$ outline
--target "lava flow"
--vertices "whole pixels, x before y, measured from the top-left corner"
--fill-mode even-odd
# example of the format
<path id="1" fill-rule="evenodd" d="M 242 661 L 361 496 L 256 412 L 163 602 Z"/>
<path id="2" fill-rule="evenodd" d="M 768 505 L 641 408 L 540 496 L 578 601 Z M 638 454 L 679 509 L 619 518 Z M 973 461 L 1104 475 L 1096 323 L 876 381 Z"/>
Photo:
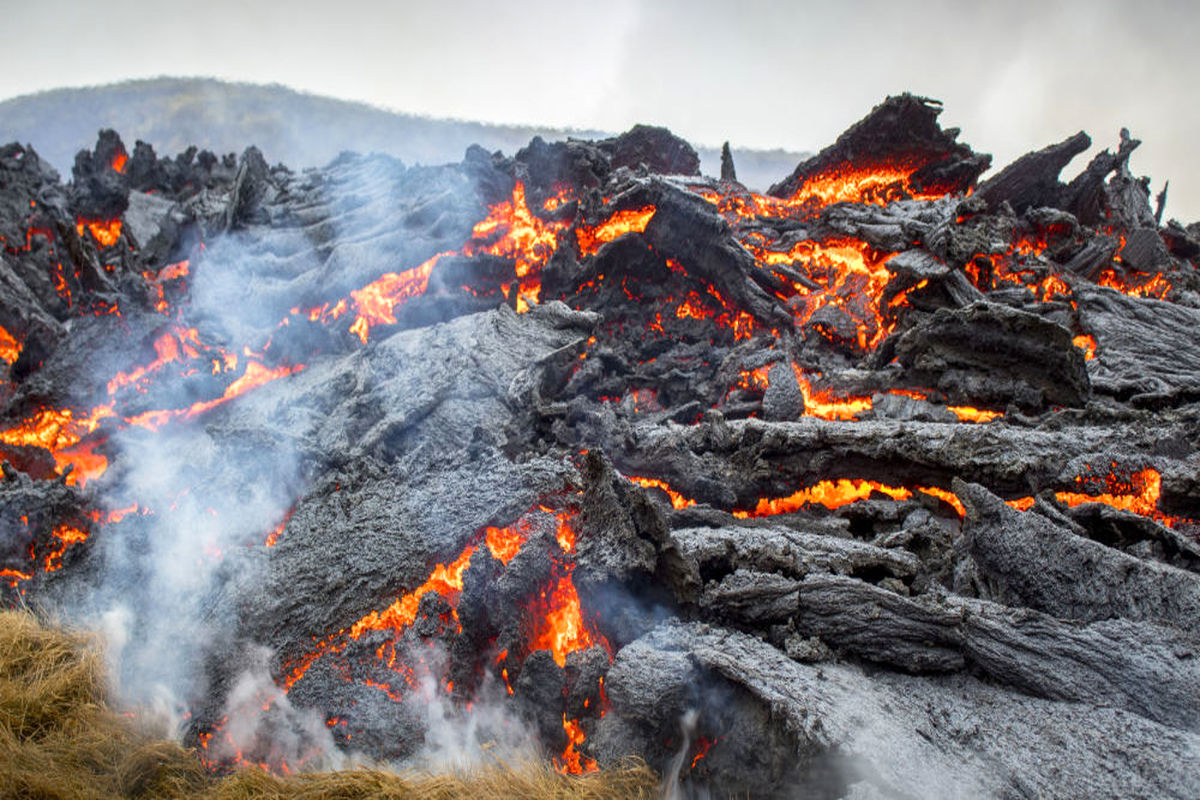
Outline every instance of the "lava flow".
<path id="1" fill-rule="evenodd" d="M 370 612 L 347 628 L 319 641 L 313 650 L 289 664 L 281 685 L 288 692 L 300 682 L 318 659 L 332 657 L 372 632 L 383 632 L 390 638 L 375 651 L 382 665 L 396 674 L 403 686 L 364 679 L 396 701 L 403 700 L 405 691 L 415 688 L 416 677 L 400 655 L 400 640 L 418 619 L 422 598 L 433 593 L 449 604 L 449 617 L 442 620 L 452 633 L 462 634 L 456 610 L 464 585 L 464 576 L 481 544 L 501 564 L 507 566 L 525 546 L 534 528 L 529 515 L 504 528 L 488 527 L 476 534 L 455 560 L 435 566 L 425 583 L 402 595 L 384 609 Z M 607 642 L 587 620 L 567 562 L 561 566 L 523 611 L 527 638 L 521 652 L 526 655 L 539 650 L 548 651 L 559 668 L 565 666 L 569 654 L 599 645 L 610 652 Z M 563 717 L 571 740 L 558 762 L 559 768 L 570 773 L 596 769 L 595 761 L 580 756 L 576 748 L 585 739 L 579 721 Z M 556 538 L 562 556 L 567 556 L 574 550 L 575 538 L 568 511 L 552 512 L 540 506 L 535 512 L 555 514 Z M 506 683 L 509 666 L 515 664 L 507 649 L 497 660 Z"/>
<path id="2" fill-rule="evenodd" d="M 184 738 L 214 771 L 247 764 L 286 774 L 320 751 L 307 739 L 283 753 L 272 736 L 295 728 L 287 713 L 316 714 L 321 742 L 400 764 L 432 744 L 431 709 L 471 730 L 497 709 L 535 733 L 558 770 L 580 774 L 634 754 L 697 781 L 737 776 L 712 794 L 734 794 L 761 767 L 764 795 L 843 745 L 838 732 L 855 728 L 826 694 L 867 696 L 889 670 L 921 703 L 895 706 L 900 731 L 925 730 L 929 715 L 960 704 L 991 740 L 1012 747 L 1012 722 L 975 697 L 1017 690 L 1022 710 L 1094 687 L 1057 653 L 1036 653 L 1061 627 L 1078 644 L 1135 605 L 1071 596 L 1090 576 L 1056 574 L 1011 535 L 991 560 L 971 526 L 1033 526 L 1096 558 L 1157 563 L 1138 580 L 1179 580 L 1144 590 L 1124 634 L 1133 642 L 1142 623 L 1188 629 L 1166 598 L 1196 570 L 1194 478 L 1200 229 L 1160 222 L 1120 154 L 1103 154 L 1068 185 L 1037 156 L 980 183 L 989 161 L 938 127 L 929 100 L 895 97 L 762 194 L 739 184 L 729 152 L 720 179 L 700 176 L 696 151 L 663 129 L 641 129 L 601 142 L 534 143 L 511 158 L 471 149 L 464 163 L 427 168 L 347 155 L 304 175 L 265 165 L 261 153 L 160 160 L 140 144 L 133 161 L 111 131 L 65 187 L 18 149 L 0 152 L 3 248 L 0 307 L 0 510 L 6 510 L 0 590 L 51 606 L 80 586 L 120 586 L 137 626 L 128 652 L 159 647 L 157 627 L 200 669 L 170 678 L 189 715 Z M 982 587 L 1014 585 L 1012 571 L 1044 587 L 1038 638 L 1013 630 L 1016 606 Z M 1104 690 L 1098 703 L 1173 726 L 1179 698 L 1148 708 L 1143 693 Z M 1028 643 L 1018 654 L 971 659 L 988 638 Z M 973 514 L 985 492 L 1028 514 Z M 154 581 L 179 552 L 192 583 Z M 676 721 L 694 704 L 703 717 L 680 748 Z M 236 687 L 247 668 L 267 676 L 250 699 Z M 963 625 L 961 592 L 988 625 Z M 271 646 L 265 665 L 246 664 L 245 648 Z M 832 551 L 853 552 L 854 568 L 829 567 Z M 1089 745 L 1063 714 L 1063 737 Z M 1115 687 L 1132 672 L 1117 665 L 1105 673 Z M 1096 464 L 1076 477 L 1061 465 Z M 174 610 L 204 605 L 200 619 Z"/>

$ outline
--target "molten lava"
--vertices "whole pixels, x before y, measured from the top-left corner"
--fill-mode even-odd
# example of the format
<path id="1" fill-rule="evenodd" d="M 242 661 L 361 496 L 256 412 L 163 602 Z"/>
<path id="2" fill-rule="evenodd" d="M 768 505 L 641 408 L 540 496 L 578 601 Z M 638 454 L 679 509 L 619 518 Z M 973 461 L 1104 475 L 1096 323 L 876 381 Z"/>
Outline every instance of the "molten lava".
<path id="1" fill-rule="evenodd" d="M 568 224 L 564 222 L 546 222 L 532 213 L 526 202 L 524 183 L 517 181 L 511 199 L 492 206 L 488 217 L 474 226 L 472 240 L 462 249 L 465 256 L 485 254 L 511 259 L 514 263 L 517 312 L 523 312 L 538 302 L 540 293 L 540 270 L 557 247 L 557 235 Z"/>
<path id="2" fill-rule="evenodd" d="M 831 390 L 814 390 L 801 369 L 793 362 L 792 367 L 804 399 L 805 408 L 804 415 L 829 420 L 854 420 L 860 414 L 872 408 L 872 401 L 870 397 L 855 397 L 841 398 L 834 396 Z"/>
<path id="3" fill-rule="evenodd" d="M 568 719 L 564 712 L 563 718 L 563 726 L 568 738 L 568 744 L 556 763 L 556 768 L 567 774 L 580 774 L 596 771 L 598 767 L 597 762 L 578 753 L 578 747 L 584 743 L 585 737 L 580 723 L 574 719 Z"/>
<path id="4" fill-rule="evenodd" d="M 697 502 L 693 499 L 685 497 L 678 492 L 672 489 L 666 482 L 656 479 L 634 476 L 627 476 L 627 479 L 645 488 L 655 488 L 659 489 L 668 495 L 672 505 L 677 511 L 694 506 Z"/>
<path id="5" fill-rule="evenodd" d="M 121 237 L 122 223 L 120 219 L 107 220 L 87 219 L 81 217 L 77 218 L 76 229 L 81 237 L 84 233 L 85 229 L 89 232 L 94 240 L 102 246 L 109 247 L 114 246 Z"/>
<path id="6" fill-rule="evenodd" d="M 597 643 L 583 620 L 579 597 L 571 577 L 567 574 L 556 578 L 549 587 L 543 589 L 533 610 L 534 621 L 529 642 L 529 651 L 548 650 L 560 667 L 564 667 L 569 653 L 587 649 Z"/>
<path id="7" fill-rule="evenodd" d="M 15 363 L 21 353 L 22 345 L 9 332 L 0 326 L 0 360 L 10 364 Z"/>
<path id="8" fill-rule="evenodd" d="M 64 524 L 56 527 L 51 534 L 56 543 L 55 549 L 46 555 L 44 563 L 44 568 L 47 573 L 61 568 L 63 556 L 67 548 L 87 539 L 88 533 L 75 526 Z"/>
<path id="9" fill-rule="evenodd" d="M 584 256 L 595 255 L 602 245 L 631 232 L 643 232 L 656 212 L 655 206 L 647 206 L 639 209 L 622 210 L 614 212 L 608 219 L 596 226 L 579 226 L 576 231 L 580 254 Z"/>
<path id="10" fill-rule="evenodd" d="M 875 481 L 855 479 L 821 480 L 812 487 L 801 489 L 789 496 L 780 498 L 760 498 L 753 510 L 733 510 L 733 516 L 744 519 L 796 512 L 810 505 L 821 505 L 831 510 L 868 498 L 876 491 L 895 500 L 906 500 L 912 498 L 912 492 L 906 488 L 889 486 Z"/>
<path id="11" fill-rule="evenodd" d="M 967 422 L 982 423 L 989 422 L 1003 416 L 1003 412 L 997 411 L 979 409 L 968 406 L 946 406 L 946 408 L 957 416 L 960 421 Z"/>
<path id="12" fill-rule="evenodd" d="M 945 192 L 918 192 L 912 187 L 910 178 L 922 165 L 883 164 L 875 166 L 847 164 L 833 170 L 807 178 L 785 203 L 790 206 L 814 206 L 819 209 L 838 202 L 884 205 L 893 201 L 906 199 L 935 200 L 943 196 Z"/>
<path id="13" fill-rule="evenodd" d="M 760 234 L 754 233 L 742 239 L 742 244 L 767 268 L 778 265 L 786 265 L 798 270 L 811 282 L 818 285 L 818 290 L 777 273 L 776 277 L 791 287 L 791 292 L 777 293 L 791 308 L 798 324 L 807 325 L 818 310 L 826 306 L 836 307 L 855 322 L 855 332 L 846 342 L 862 350 L 874 349 L 894 328 L 896 323 L 886 318 L 880 307 L 884 291 L 892 277 L 884 264 L 895 254 L 878 252 L 862 241 L 848 238 L 830 239 L 820 243 L 808 240 L 799 241 L 786 251 L 773 250 Z M 844 338 L 840 332 L 825 331 L 833 339 Z"/>
<path id="14" fill-rule="evenodd" d="M 364 287 L 351 293 L 356 318 L 349 330 L 359 337 L 363 343 L 367 344 L 370 325 L 397 323 L 394 312 L 396 306 L 424 293 L 432 270 L 440 258 L 451 253 L 445 252 L 436 255 L 415 267 L 400 273 L 388 273 Z"/>

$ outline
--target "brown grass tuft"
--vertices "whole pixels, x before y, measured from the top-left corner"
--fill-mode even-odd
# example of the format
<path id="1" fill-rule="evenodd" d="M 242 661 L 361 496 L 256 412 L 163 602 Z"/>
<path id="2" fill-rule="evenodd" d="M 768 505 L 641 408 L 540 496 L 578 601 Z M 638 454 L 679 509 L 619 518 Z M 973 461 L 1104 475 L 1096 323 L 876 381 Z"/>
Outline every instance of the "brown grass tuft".
<path id="1" fill-rule="evenodd" d="M 651 798 L 657 794 L 657 776 L 643 764 L 633 764 L 580 777 L 561 776 L 542 763 L 494 764 L 464 773 L 399 775 L 370 769 L 280 777 L 250 768 L 218 780 L 206 772 L 194 753 L 173 742 L 151 736 L 106 705 L 103 664 L 94 638 L 40 625 L 30 613 L 0 611 L 0 797 L 76 800 L 80 798 L 205 798 L 211 800 L 241 800 L 245 798 L 319 800 L 356 800 L 401 798 L 419 800 L 518 800 L 597 800 L 601 798 Z"/>

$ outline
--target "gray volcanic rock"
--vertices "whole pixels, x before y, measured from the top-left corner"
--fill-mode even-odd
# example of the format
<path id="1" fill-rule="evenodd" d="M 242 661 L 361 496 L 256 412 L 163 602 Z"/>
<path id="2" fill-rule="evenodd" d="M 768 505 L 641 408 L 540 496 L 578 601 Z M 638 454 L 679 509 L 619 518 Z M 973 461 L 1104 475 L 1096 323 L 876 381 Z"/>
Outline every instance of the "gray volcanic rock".
<path id="1" fill-rule="evenodd" d="M 818 796 L 853 796 L 856 790 L 884 796 L 958 797 L 965 796 L 1067 796 L 1128 794 L 1186 798 L 1200 786 L 1200 774 L 1189 755 L 1200 742 L 1195 734 L 1181 732 L 1123 711 L 1088 704 L 1058 703 L 1007 692 L 965 676 L 934 679 L 892 674 L 871 675 L 848 665 L 801 665 L 753 637 L 700 625 L 665 625 L 623 650 L 609 673 L 609 692 L 621 699 L 618 712 L 608 714 L 597 727 L 596 742 L 614 756 L 647 745 L 640 737 L 671 728 L 671 722 L 691 706 L 746 721 L 766 712 L 781 722 L 791 739 L 768 738 L 775 727 L 764 728 L 755 739 L 734 743 L 744 760 L 730 758 L 710 766 L 716 791 L 748 786 L 755 796 L 792 796 L 801 788 Z M 788 771 L 764 775 L 762 754 L 790 745 L 794 753 Z M 1044 758 L 1050 750 L 1063 754 L 1059 761 Z"/>
<path id="2" fill-rule="evenodd" d="M 1065 619 L 1092 621 L 1119 618 L 1171 626 L 1190 633 L 1200 633 L 1200 575 L 1156 562 L 1140 559 L 1077 535 L 1040 515 L 1015 511 L 982 487 L 956 480 L 954 491 L 967 508 L 962 534 L 989 597 L 1004 604 L 1026 606 Z"/>

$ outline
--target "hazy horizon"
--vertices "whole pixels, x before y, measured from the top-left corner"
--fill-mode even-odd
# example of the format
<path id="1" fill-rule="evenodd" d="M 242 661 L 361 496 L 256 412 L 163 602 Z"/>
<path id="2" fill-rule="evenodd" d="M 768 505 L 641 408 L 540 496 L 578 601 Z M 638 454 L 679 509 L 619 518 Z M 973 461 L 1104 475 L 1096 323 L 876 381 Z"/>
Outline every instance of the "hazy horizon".
<path id="1" fill-rule="evenodd" d="M 734 9 L 723 3 L 614 0 L 599 14 L 590 6 L 531 1 L 505 6 L 471 0 L 452 7 L 376 0 L 345 0 L 334 13 L 314 2 L 260 2 L 247 7 L 229 0 L 196 4 L 111 0 L 100 15 L 76 1 L 49 0 L 8 9 L 6 21 L 25 34 L 7 43 L 0 79 L 0 100 L 58 88 L 162 76 L 205 77 L 290 88 L 404 113 L 494 124 L 620 131 L 640 122 L 662 125 L 698 145 L 732 144 L 755 149 L 819 150 L 887 95 L 910 91 L 944 101 L 943 125 L 962 128 L 961 139 L 979 151 L 993 154 L 995 167 L 1084 129 L 1094 138 L 1093 151 L 1115 147 L 1122 126 L 1144 142 L 1131 163 L 1135 174 L 1151 176 L 1154 193 L 1171 180 L 1167 214 L 1188 221 L 1200 219 L 1200 157 L 1191 143 L 1200 139 L 1200 52 L 1189 42 L 1200 21 L 1200 7 L 1150 0 L 1133 9 L 1117 0 L 1047 4 L 1027 0 L 975 7 L 942 0 L 864 0 L 839 4 L 747 2 Z M 1067 175 L 1080 170 L 1090 154 L 1071 163 Z"/>

